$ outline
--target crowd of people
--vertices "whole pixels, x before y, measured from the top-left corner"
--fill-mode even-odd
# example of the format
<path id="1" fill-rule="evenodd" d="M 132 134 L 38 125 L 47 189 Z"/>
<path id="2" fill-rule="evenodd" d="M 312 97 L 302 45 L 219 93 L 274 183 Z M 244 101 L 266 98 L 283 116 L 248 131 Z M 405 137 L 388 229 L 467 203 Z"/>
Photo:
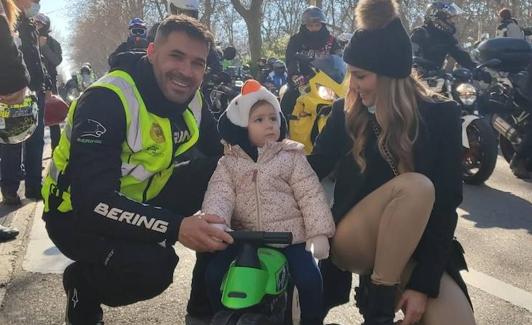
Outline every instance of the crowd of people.
<path id="1" fill-rule="evenodd" d="M 321 325 L 330 309 L 350 301 L 352 273 L 361 275 L 355 300 L 366 325 L 393 325 L 396 309 L 404 310 L 403 324 L 476 324 L 470 298 L 459 271 L 466 268 L 461 245 L 454 237 L 458 207 L 462 200 L 462 153 L 460 111 L 456 103 L 431 92 L 412 72 L 413 55 L 423 57 L 441 67 L 449 54 L 461 65 L 476 71 L 476 64 L 458 43 L 454 21 L 461 9 L 452 3 L 436 2 L 429 7 L 423 24 L 409 35 L 400 20 L 397 0 L 359 0 L 355 10 L 357 28 L 344 48 L 328 29 L 323 11 L 313 5 L 304 11 L 299 32 L 290 38 L 286 52 L 286 68 L 282 61 L 272 62 L 273 71 L 265 79 L 276 86 L 288 82 L 288 90 L 280 104 L 276 95 L 255 80 L 248 80 L 218 121 L 213 117 L 201 88 L 206 69 L 224 70 L 212 33 L 198 19 L 198 0 L 168 0 L 168 16 L 150 31 L 142 18 L 131 19 L 128 39 L 109 56 L 110 71 L 97 80 L 90 63 L 84 64 L 65 86 L 65 97 L 75 93 L 62 134 L 52 131 L 53 155 L 46 179 L 41 180 L 45 103 L 50 94 L 57 94 L 57 67 L 62 61 L 61 45 L 51 36 L 51 20 L 39 11 L 39 0 L 2 0 L 0 10 L 0 103 L 9 109 L 33 94 L 37 106 L 36 127 L 29 138 L 19 144 L 0 141 L 0 185 L 4 205 L 21 205 L 18 189 L 24 179 L 26 199 L 44 200 L 44 219 L 49 237 L 63 254 L 74 261 L 63 273 L 63 285 L 67 297 L 66 324 L 103 324 L 102 305 L 118 307 L 153 298 L 169 288 L 179 259 L 172 246 L 178 242 L 196 252 L 186 324 L 206 324 L 221 309 L 219 286 L 237 251 L 230 230 L 290 231 L 295 238 L 292 244 L 279 249 L 287 256 L 289 271 L 300 294 L 301 325 Z M 299 95 L 298 86 L 306 82 L 298 54 L 312 59 L 331 54 L 342 55 L 349 71 L 348 95 L 334 102 L 328 121 L 309 156 L 305 155 L 301 144 L 288 139 L 287 120 Z M 502 11 L 499 29 L 503 37 L 523 37 L 527 31 L 520 28 L 507 9 Z M 334 172 L 335 178 L 334 203 L 331 209 L 319 181 Z M 0 239 L 14 238 L 18 231 L 1 226 Z"/>

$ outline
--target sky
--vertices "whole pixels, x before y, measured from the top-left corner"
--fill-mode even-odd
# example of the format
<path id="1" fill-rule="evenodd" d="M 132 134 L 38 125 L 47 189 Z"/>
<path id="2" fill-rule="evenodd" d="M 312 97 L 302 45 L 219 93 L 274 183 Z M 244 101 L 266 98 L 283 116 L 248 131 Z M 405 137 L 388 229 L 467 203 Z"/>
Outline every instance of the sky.
<path id="1" fill-rule="evenodd" d="M 52 32 L 52 37 L 56 31 L 60 35 L 63 40 L 68 40 L 70 31 L 69 26 L 68 7 L 68 1 L 64 0 L 40 0 L 41 8 L 40 12 L 41 12 L 49 16 L 51 20 Z M 69 59 L 69 51 L 68 44 L 63 44 L 67 42 L 63 42 L 62 44 L 63 55 L 64 59 L 61 65 L 59 70 L 61 73 L 69 75 L 70 68 Z"/>

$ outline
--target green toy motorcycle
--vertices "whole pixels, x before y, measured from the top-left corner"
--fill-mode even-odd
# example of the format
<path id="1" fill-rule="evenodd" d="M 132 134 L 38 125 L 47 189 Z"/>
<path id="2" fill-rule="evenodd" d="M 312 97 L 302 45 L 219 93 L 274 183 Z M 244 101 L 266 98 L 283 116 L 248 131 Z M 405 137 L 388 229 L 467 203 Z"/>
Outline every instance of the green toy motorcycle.
<path id="1" fill-rule="evenodd" d="M 278 250 L 266 247 L 266 245 L 285 244 L 292 244 L 292 233 L 286 232 L 268 232 L 234 231 L 229 233 L 234 238 L 235 242 L 241 245 L 238 255 L 231 264 L 224 278 L 221 286 L 222 296 L 222 305 L 227 309 L 216 314 L 211 321 L 211 325 L 277 325 L 290 324 L 286 318 L 288 302 L 289 271 L 286 257 Z"/>

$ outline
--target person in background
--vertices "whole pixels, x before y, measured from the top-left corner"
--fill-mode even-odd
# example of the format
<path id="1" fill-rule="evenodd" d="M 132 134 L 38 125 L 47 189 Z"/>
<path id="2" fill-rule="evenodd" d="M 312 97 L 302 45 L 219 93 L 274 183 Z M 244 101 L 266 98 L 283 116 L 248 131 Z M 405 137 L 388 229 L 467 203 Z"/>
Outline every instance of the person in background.
<path id="1" fill-rule="evenodd" d="M 38 30 L 39 36 L 39 45 L 44 64 L 50 80 L 50 85 L 52 94 L 58 95 L 57 80 L 57 68 L 61 63 L 63 59 L 62 56 L 62 48 L 59 42 L 50 35 L 51 29 L 51 22 L 49 17 L 43 13 L 39 13 L 34 19 L 35 24 Z M 52 150 L 58 145 L 61 130 L 59 124 L 49 126 Z"/>
<path id="2" fill-rule="evenodd" d="M 16 30 L 20 38 L 24 62 L 28 70 L 30 77 L 29 89 L 36 94 L 38 105 L 38 125 L 31 137 L 22 144 L 0 144 L 0 163 L 1 177 L 0 186 L 4 204 L 12 206 L 22 205 L 18 192 L 21 179 L 25 179 L 25 197 L 32 200 L 41 200 L 42 160 L 44 141 L 44 126 L 45 80 L 46 76 L 44 66 L 41 60 L 41 55 L 39 47 L 39 37 L 37 29 L 32 20 L 40 11 L 39 0 L 15 0 L 14 3 L 20 12 L 16 26 Z M 24 149 L 24 161 L 21 160 L 23 147 Z M 24 164 L 24 174 L 22 168 Z"/>
<path id="3" fill-rule="evenodd" d="M 507 8 L 505 8 L 499 11 L 500 24 L 497 28 L 496 33 L 496 37 L 508 37 L 512 38 L 525 39 L 526 36 L 532 35 L 532 31 L 530 28 L 526 29 L 522 29 L 517 20 L 513 18 L 511 10 Z"/>
<path id="4" fill-rule="evenodd" d="M 321 8 L 310 6 L 303 12 L 302 19 L 302 23 L 299 32 L 291 37 L 288 43 L 285 56 L 288 76 L 288 89 L 281 102 L 281 106 L 284 114 L 288 118 L 291 114 L 298 98 L 300 94 L 298 87 L 306 82 L 302 76 L 299 67 L 299 63 L 295 55 L 302 54 L 312 59 L 333 54 L 341 54 L 342 49 L 335 38 L 326 27 L 326 17 Z"/>
<path id="5" fill-rule="evenodd" d="M 29 85 L 29 76 L 22 58 L 22 54 L 17 47 L 13 34 L 15 27 L 19 11 L 12 0 L 0 0 L 0 47 L 3 51 L 0 51 L 0 104 L 14 105 L 22 102 Z M 0 224 L 0 242 L 11 240 L 17 237 L 19 231 L 15 228 L 7 227 Z"/>
<path id="6" fill-rule="evenodd" d="M 134 51 L 141 52 L 145 53 L 149 43 L 148 40 L 148 33 L 147 24 L 140 18 L 133 18 L 129 23 L 128 28 L 129 32 L 127 41 L 120 44 L 116 50 L 109 56 L 108 61 L 110 67 L 116 66 L 116 57 L 122 53 L 130 51 Z"/>

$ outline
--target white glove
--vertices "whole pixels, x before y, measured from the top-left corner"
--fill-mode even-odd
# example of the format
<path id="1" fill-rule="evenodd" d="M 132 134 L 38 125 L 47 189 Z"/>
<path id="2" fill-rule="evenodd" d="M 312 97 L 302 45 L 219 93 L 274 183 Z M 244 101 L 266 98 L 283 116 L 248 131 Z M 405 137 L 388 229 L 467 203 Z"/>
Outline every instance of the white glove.
<path id="1" fill-rule="evenodd" d="M 306 240 L 306 250 L 312 253 L 313 257 L 319 260 L 325 259 L 329 257 L 329 251 L 330 249 L 328 237 L 324 235 L 319 235 Z"/>

